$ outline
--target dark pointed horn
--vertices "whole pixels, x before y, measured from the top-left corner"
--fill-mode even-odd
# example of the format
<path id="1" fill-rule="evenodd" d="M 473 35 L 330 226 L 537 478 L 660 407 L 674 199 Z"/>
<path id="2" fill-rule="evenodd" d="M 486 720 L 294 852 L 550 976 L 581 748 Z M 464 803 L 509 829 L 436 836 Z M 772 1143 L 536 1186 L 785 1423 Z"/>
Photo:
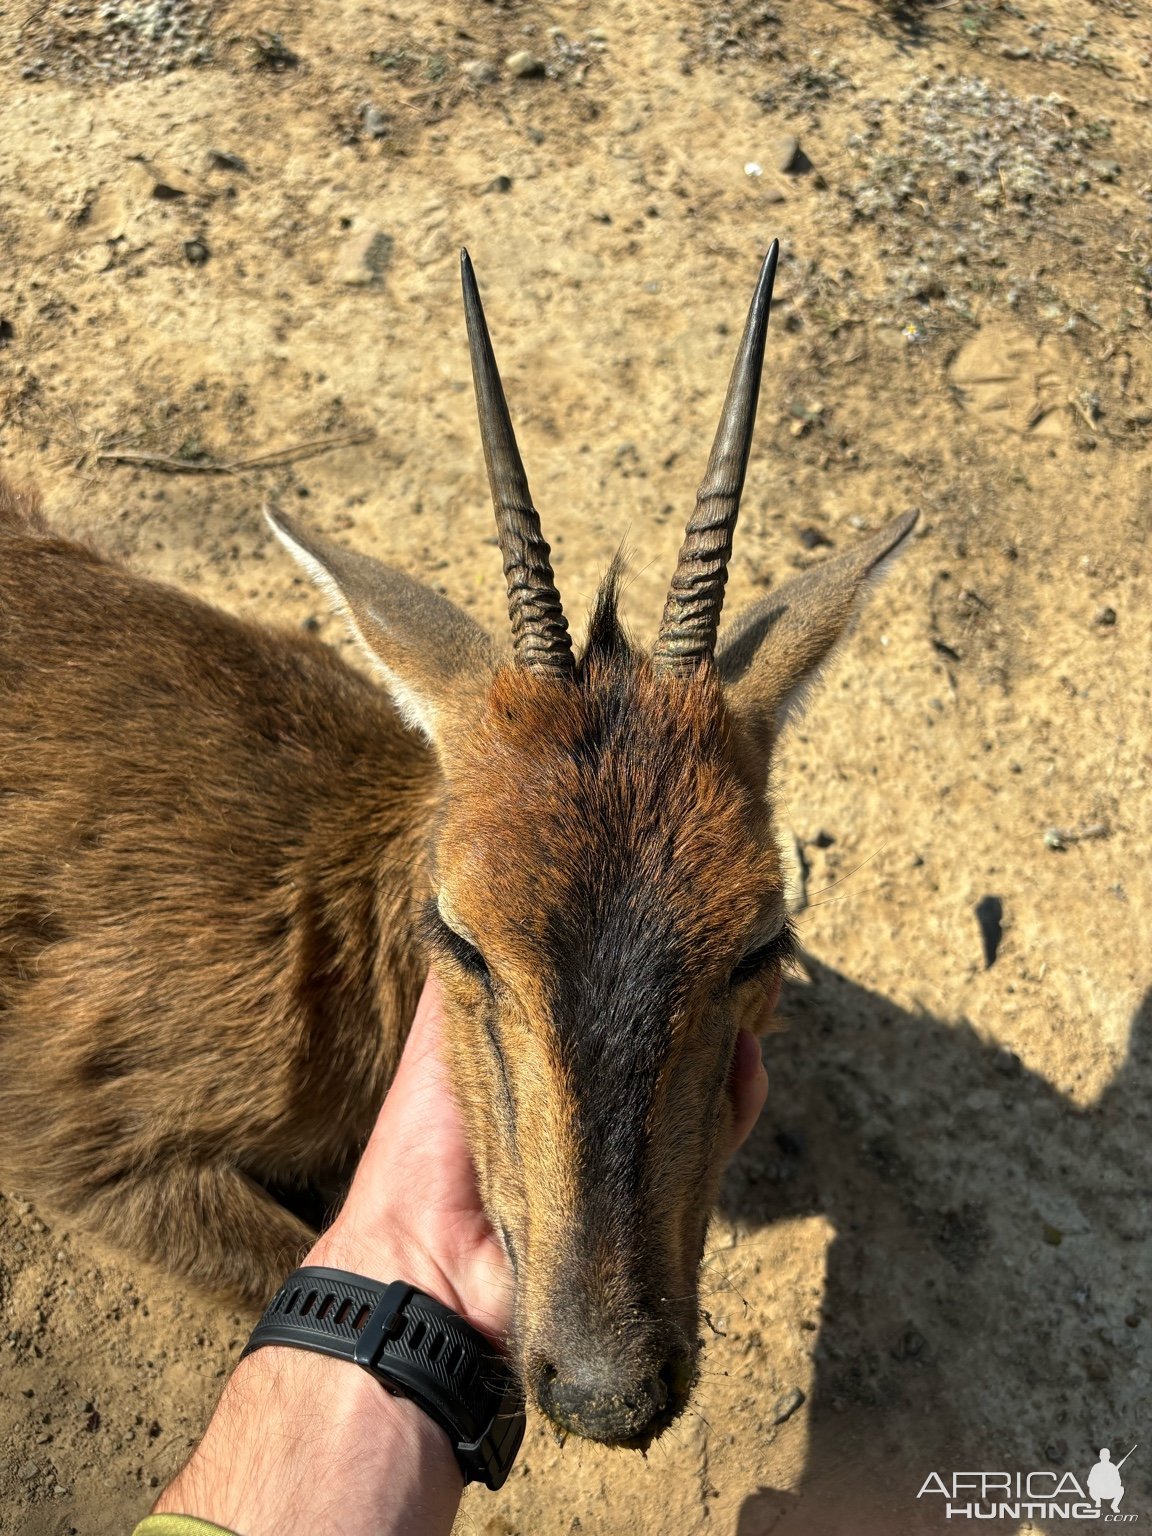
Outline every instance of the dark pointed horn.
<path id="1" fill-rule="evenodd" d="M 514 653 L 517 663 L 544 676 L 567 677 L 574 673 L 572 644 L 551 568 L 549 546 L 543 537 L 539 516 L 534 507 L 510 419 L 468 251 L 461 250 L 463 295 L 479 422 L 496 517 L 498 538 L 507 584 Z"/>
<path id="2" fill-rule="evenodd" d="M 767 326 L 780 246 L 774 240 L 763 263 L 731 376 L 720 423 L 668 595 L 652 660 L 657 670 L 688 677 L 713 654 L 738 511 L 754 430 Z"/>

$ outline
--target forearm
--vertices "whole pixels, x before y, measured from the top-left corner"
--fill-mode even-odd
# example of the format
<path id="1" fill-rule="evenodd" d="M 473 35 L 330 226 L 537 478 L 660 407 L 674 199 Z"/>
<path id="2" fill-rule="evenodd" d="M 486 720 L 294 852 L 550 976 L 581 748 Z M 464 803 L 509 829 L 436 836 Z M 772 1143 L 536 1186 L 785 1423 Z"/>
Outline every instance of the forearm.
<path id="1" fill-rule="evenodd" d="M 229 1382 L 207 1431 L 193 1458 L 157 1502 L 155 1512 L 191 1514 L 249 1536 L 449 1536 L 463 1483 L 446 1435 L 414 1404 L 391 1397 L 375 1380 L 351 1364 L 298 1350 L 267 1346 L 243 1361 Z"/>
<path id="2" fill-rule="evenodd" d="M 157 1501 L 155 1513 L 193 1515 L 245 1536 L 448 1536 L 459 1504 L 464 1480 L 447 1434 L 414 1403 L 392 1397 L 378 1381 L 352 1363 L 300 1349 L 265 1345 L 244 1359 L 227 1385 L 202 1441 L 183 1471 Z M 341 1213 L 303 1262 L 342 1270 L 379 1282 L 405 1281 L 452 1309 L 498 1346 L 510 1322 L 511 1274 L 480 1206 L 467 1147 L 436 1046 L 439 1023 L 434 984 L 429 982 L 397 1074 Z"/>
<path id="3" fill-rule="evenodd" d="M 156 1503 L 155 1512 L 191 1514 L 249 1536 L 448 1536 L 460 1501 L 463 1479 L 446 1435 L 417 1405 L 391 1396 L 378 1382 L 353 1364 L 297 1349 L 269 1345 L 254 1352 L 237 1366 L 194 1457 Z M 305 1262 L 343 1268 L 383 1282 L 404 1278 L 433 1294 L 445 1291 L 437 1275 L 392 1235 L 363 1241 L 349 1233 L 344 1218 L 315 1245 Z M 459 1307 L 454 1294 L 436 1297 Z"/>

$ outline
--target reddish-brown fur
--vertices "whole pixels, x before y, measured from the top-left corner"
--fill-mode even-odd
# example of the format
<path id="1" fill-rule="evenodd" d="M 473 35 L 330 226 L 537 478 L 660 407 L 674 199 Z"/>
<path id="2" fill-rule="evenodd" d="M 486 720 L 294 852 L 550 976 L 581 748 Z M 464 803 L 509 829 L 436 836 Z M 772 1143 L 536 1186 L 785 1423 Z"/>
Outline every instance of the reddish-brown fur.
<path id="1" fill-rule="evenodd" d="M 575 695 L 551 682 L 506 670 L 493 682 L 483 722 L 455 757 L 442 844 L 460 851 L 441 877 L 451 908 L 500 979 L 495 1026 L 516 1083 L 527 1062 L 537 1063 L 529 1106 L 511 1146 L 494 1135 L 490 1083 L 466 1064 L 490 1056 L 480 1015 L 459 998 L 458 1074 L 490 1208 L 511 1212 L 520 1264 L 522 1345 L 529 1379 L 537 1383 L 542 1370 L 603 1352 L 620 1381 L 644 1378 L 654 1349 L 672 1377 L 692 1378 L 696 1338 L 696 1276 L 725 1140 L 728 1109 L 723 1076 L 739 1024 L 757 1019 L 764 990 L 749 986 L 734 1008 L 726 985 L 730 972 L 782 895 L 782 876 L 759 777 L 711 669 L 687 681 L 656 675 L 646 660 L 622 650 L 586 665 Z M 573 912 L 605 939 L 602 963 L 616 973 L 597 993 L 602 1012 L 621 1002 L 600 1069 L 588 1059 L 583 1082 L 573 1068 L 580 1054 L 557 1026 L 564 998 L 586 987 L 568 943 L 556 943 L 555 932 Z M 630 941 L 611 905 L 612 889 L 626 879 L 646 901 L 674 916 L 678 984 L 661 992 L 655 957 Z M 596 1110 L 621 1122 L 635 1101 L 639 1114 L 628 1157 L 637 1171 L 639 1200 L 625 1196 L 620 1172 L 604 1162 Z M 642 1050 L 646 995 L 654 998 L 668 1026 L 650 1075 Z M 619 1072 L 629 1097 L 613 1098 L 608 1077 Z M 632 1320 L 630 1337 L 613 1341 L 621 1317 Z M 612 1188 L 612 1197 L 593 1206 L 589 1190 Z M 604 724 L 614 711 L 626 722 L 616 734 Z"/>
<path id="2" fill-rule="evenodd" d="M 756 1021 L 788 948 L 780 871 L 764 789 L 779 719 L 843 630 L 868 575 L 912 525 L 909 518 L 773 593 L 734 625 L 734 644 L 687 678 L 656 669 L 619 630 L 610 578 L 572 676 L 548 678 L 507 662 L 458 609 L 405 577 L 276 522 L 281 534 L 344 607 L 426 742 L 403 724 L 388 696 L 314 640 L 241 622 L 49 533 L 30 499 L 0 485 L 0 1163 L 8 1177 L 119 1245 L 252 1303 L 272 1292 L 312 1235 L 267 1187 L 341 1188 L 392 1076 L 432 946 L 445 986 L 448 1049 L 487 1208 L 517 1268 L 517 1353 L 530 1390 L 559 1424 L 610 1443 L 644 1444 L 683 1408 L 697 1367 L 696 1280 L 708 1215 L 732 1120 L 725 1084 L 739 1025 Z"/>
<path id="3" fill-rule="evenodd" d="M 438 779 L 431 753 L 400 725 L 387 697 L 305 635 L 270 633 L 130 574 L 71 542 L 40 535 L 17 518 L 32 503 L 5 489 L 0 494 L 0 1153 L 10 1178 L 136 1252 L 254 1302 L 270 1294 L 309 1240 L 308 1229 L 262 1191 L 261 1183 L 337 1185 L 347 1174 L 390 1080 L 424 971 L 410 904 Z"/>

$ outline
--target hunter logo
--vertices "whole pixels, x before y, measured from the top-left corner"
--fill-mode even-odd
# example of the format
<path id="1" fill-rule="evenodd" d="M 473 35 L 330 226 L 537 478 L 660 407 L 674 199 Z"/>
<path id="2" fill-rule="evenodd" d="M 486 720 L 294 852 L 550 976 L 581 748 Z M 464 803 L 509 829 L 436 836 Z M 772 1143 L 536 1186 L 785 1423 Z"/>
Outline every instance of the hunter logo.
<path id="1" fill-rule="evenodd" d="M 956 1471 L 947 1480 L 937 1472 L 930 1473 L 919 1490 L 917 1499 L 936 1497 L 944 1499 L 943 1515 L 946 1519 L 1017 1520 L 1100 1520 L 1111 1523 L 1135 1523 L 1140 1515 L 1120 1510 L 1125 1488 L 1119 1471 L 1137 1447 L 1133 1446 L 1119 1461 L 1113 1462 L 1110 1449 L 1103 1447 L 1083 1484 L 1073 1473 L 1048 1470 L 1012 1473 L 1005 1471 Z"/>

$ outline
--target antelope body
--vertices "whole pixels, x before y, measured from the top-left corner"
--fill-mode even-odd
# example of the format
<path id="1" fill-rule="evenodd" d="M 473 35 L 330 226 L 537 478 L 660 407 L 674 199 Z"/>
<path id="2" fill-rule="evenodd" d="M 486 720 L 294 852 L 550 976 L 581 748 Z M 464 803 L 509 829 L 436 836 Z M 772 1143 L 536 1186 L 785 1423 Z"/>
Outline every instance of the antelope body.
<path id="1" fill-rule="evenodd" d="M 392 1076 L 430 957 L 442 975 L 450 1060 L 486 1207 L 516 1266 L 518 1364 L 537 1403 L 559 1426 L 607 1443 L 644 1445 L 684 1408 L 696 1370 L 697 1270 L 732 1113 L 725 1086 L 739 1028 L 762 1017 L 790 942 L 766 785 L 779 727 L 846 626 L 868 579 L 911 529 L 913 514 L 772 592 L 716 638 L 725 574 L 751 440 L 776 256 L 774 245 L 761 273 L 709 465 L 651 655 L 637 649 L 617 621 L 615 575 L 603 584 L 582 653 L 575 655 L 520 461 L 470 266 L 464 256 L 465 303 L 481 423 L 509 592 L 513 649 L 505 653 L 450 601 L 378 562 L 322 542 L 275 513 L 274 528 L 345 613 L 386 684 L 366 680 L 317 641 L 239 621 L 53 535 L 30 501 L 0 487 L 0 1163 L 9 1179 L 134 1253 L 252 1303 L 271 1295 L 314 1235 L 268 1191 L 271 1186 L 337 1189 L 347 1180 Z"/>

